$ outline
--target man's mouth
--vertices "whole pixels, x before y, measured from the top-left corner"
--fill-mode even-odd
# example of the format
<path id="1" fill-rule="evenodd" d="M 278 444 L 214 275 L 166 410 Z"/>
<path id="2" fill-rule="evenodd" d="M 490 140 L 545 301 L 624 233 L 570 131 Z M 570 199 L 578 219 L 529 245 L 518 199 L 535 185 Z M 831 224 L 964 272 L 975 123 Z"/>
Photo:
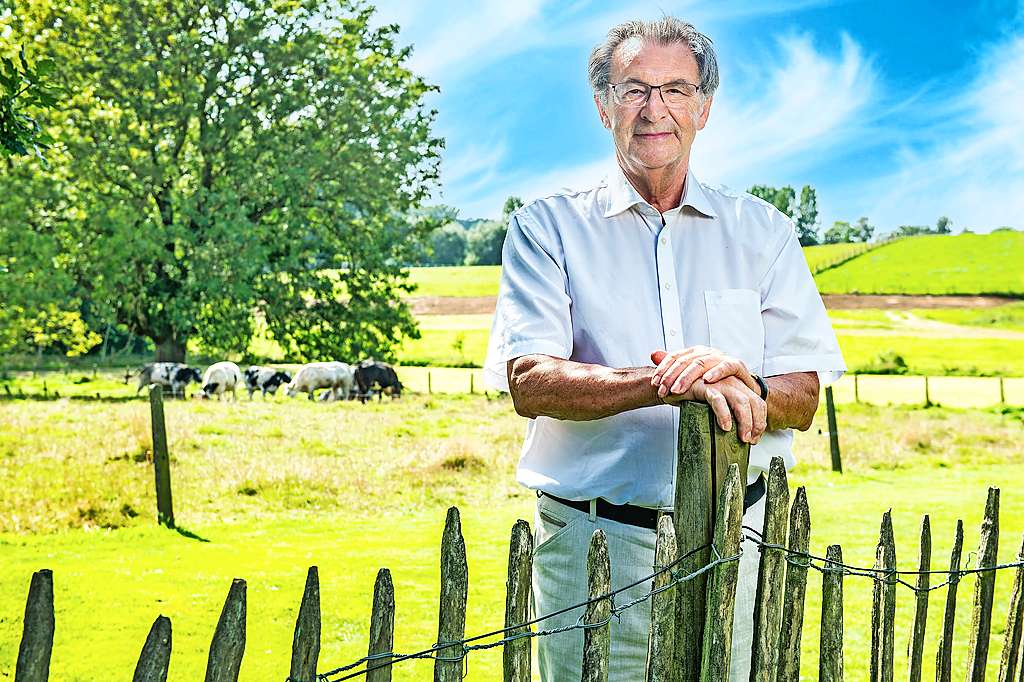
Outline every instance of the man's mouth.
<path id="1" fill-rule="evenodd" d="M 669 132 L 662 132 L 660 133 L 636 133 L 636 136 L 641 137 L 645 139 L 660 139 L 670 137 L 673 135 Z"/>

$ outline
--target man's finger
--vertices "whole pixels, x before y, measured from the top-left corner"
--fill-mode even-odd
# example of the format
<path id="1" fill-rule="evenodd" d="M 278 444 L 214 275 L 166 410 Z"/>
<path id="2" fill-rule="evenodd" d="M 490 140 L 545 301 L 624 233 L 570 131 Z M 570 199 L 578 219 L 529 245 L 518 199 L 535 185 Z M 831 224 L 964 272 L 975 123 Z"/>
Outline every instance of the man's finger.
<path id="1" fill-rule="evenodd" d="M 660 385 L 659 392 L 666 394 L 670 392 L 675 392 L 680 393 L 683 391 L 672 391 L 672 387 L 677 380 L 687 369 L 695 364 L 703 366 L 704 359 L 700 357 L 691 361 L 691 360 L 681 357 L 671 364 L 660 380 Z M 692 379 L 689 383 L 692 383 Z"/>
<path id="2" fill-rule="evenodd" d="M 727 392 L 727 399 L 737 424 L 737 433 L 740 440 L 744 442 L 751 443 L 752 434 L 751 436 L 753 420 L 750 403 L 747 397 L 743 394 L 742 389 L 735 388 Z"/>
<path id="3" fill-rule="evenodd" d="M 708 383 L 713 383 L 721 380 L 729 376 L 735 376 L 741 380 L 747 387 L 756 392 L 759 388 L 747 369 L 744 363 L 734 358 L 728 358 L 707 370 L 703 377 L 704 381 Z"/>
<path id="4" fill-rule="evenodd" d="M 732 427 L 732 417 L 728 403 L 722 393 L 716 389 L 708 388 L 705 393 L 705 400 L 711 407 L 716 416 L 719 427 L 724 431 L 730 431 Z"/>
<path id="5" fill-rule="evenodd" d="M 754 439 L 752 443 L 758 442 L 765 432 L 767 427 L 767 406 L 765 401 L 758 398 L 756 399 L 751 399 L 751 405 L 753 421 L 753 433 Z"/>
<path id="6" fill-rule="evenodd" d="M 652 363 L 656 366 L 660 364 L 662 360 L 668 353 L 667 351 L 660 349 L 652 352 L 650 356 Z"/>
<path id="7" fill-rule="evenodd" d="M 666 374 L 675 363 L 688 361 L 694 354 L 693 349 L 684 349 L 684 350 L 672 353 L 667 353 L 658 364 L 652 377 L 652 385 L 657 385 L 661 383 L 666 383 L 663 380 Z"/>

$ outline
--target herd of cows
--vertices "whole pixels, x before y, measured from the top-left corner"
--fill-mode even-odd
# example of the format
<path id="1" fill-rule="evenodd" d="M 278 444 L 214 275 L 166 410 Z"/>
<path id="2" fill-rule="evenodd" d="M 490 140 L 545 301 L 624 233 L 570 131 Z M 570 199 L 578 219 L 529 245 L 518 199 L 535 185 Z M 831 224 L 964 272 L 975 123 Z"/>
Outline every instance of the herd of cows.
<path id="1" fill-rule="evenodd" d="M 323 390 L 318 399 L 324 401 L 359 399 L 364 402 L 376 393 L 380 400 L 385 393 L 398 398 L 403 387 L 393 367 L 389 364 L 368 359 L 354 366 L 341 362 L 318 362 L 305 364 L 292 376 L 287 372 L 269 367 L 251 366 L 243 373 L 237 364 L 226 360 L 212 364 L 201 375 L 198 369 L 182 363 L 168 362 L 151 363 L 139 368 L 137 393 L 147 386 L 156 384 L 169 389 L 174 396 L 185 397 L 186 388 L 192 381 L 200 384 L 201 392 L 195 395 L 206 399 L 216 396 L 220 401 L 227 392 L 237 401 L 237 389 L 245 387 L 251 400 L 256 392 L 261 392 L 263 399 L 268 395 L 274 396 L 279 388 L 283 386 L 287 396 L 292 397 L 303 392 L 313 401 L 318 390 Z M 125 375 L 126 384 L 131 375 Z"/>

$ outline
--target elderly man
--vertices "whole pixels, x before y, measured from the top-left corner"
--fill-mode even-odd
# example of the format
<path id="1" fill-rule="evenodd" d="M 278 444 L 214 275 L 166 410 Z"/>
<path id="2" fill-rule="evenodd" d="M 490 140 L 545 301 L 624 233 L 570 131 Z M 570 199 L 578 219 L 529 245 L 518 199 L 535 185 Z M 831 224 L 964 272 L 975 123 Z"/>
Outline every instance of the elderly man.
<path id="1" fill-rule="evenodd" d="M 512 216 L 504 247 L 502 280 L 486 366 L 490 384 L 510 391 L 517 412 L 530 419 L 517 476 L 521 483 L 538 492 L 533 600 L 537 616 L 586 600 L 585 556 L 592 531 L 602 527 L 608 537 L 614 587 L 627 585 L 652 573 L 657 511 L 672 507 L 679 401 L 693 400 L 709 402 L 722 429 L 736 428 L 741 439 L 752 444 L 744 525 L 763 526 L 764 474 L 773 455 L 793 465 L 791 428 L 808 429 L 816 410 L 820 386 L 839 377 L 845 369 L 833 332 L 789 220 L 772 206 L 751 196 L 710 187 L 699 182 L 689 167 L 691 144 L 708 119 L 719 78 L 712 42 L 689 24 L 669 16 L 654 22 L 629 22 L 613 28 L 591 54 L 589 73 L 600 121 L 611 131 L 618 165 L 604 182 L 583 191 L 557 193 L 524 206 Z M 644 680 L 650 606 L 637 606 L 612 622 L 611 680 Z M 741 560 L 730 679 L 747 680 L 758 554 L 748 541 Z M 539 662 L 544 681 L 580 680 L 582 632 L 575 630 L 539 640 Z M 580 615 L 579 609 L 543 622 L 544 628 L 574 623 Z M 617 600 L 621 604 L 651 587 L 643 583 Z"/>

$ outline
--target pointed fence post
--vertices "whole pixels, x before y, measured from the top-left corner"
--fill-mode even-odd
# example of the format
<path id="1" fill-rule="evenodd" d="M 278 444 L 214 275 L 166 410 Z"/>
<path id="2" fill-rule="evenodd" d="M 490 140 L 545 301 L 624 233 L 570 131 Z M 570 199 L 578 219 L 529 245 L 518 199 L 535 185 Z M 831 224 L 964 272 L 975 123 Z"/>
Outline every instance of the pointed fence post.
<path id="1" fill-rule="evenodd" d="M 609 620 L 611 616 L 612 604 L 610 599 L 604 598 L 591 602 L 586 608 L 583 624 L 600 624 L 585 629 L 584 634 L 583 660 L 581 682 L 608 682 L 608 676 L 610 649 L 610 633 Z M 589 547 L 587 559 L 587 567 L 589 599 L 594 599 L 611 592 L 610 564 L 606 537 L 603 530 L 599 529 L 593 533 Z"/>
<path id="2" fill-rule="evenodd" d="M 832 387 L 828 385 L 825 390 L 826 398 L 826 407 L 829 432 L 829 438 L 832 470 L 838 473 L 842 473 L 842 467 L 837 422 Z"/>
<path id="3" fill-rule="evenodd" d="M 149 390 L 149 394 L 151 413 L 151 426 L 155 483 L 157 501 L 158 523 L 171 528 L 175 528 L 172 499 L 168 447 L 163 402 L 163 393 L 161 385 L 152 385 Z"/>
<path id="4" fill-rule="evenodd" d="M 666 588 L 673 580 L 672 570 L 665 570 L 655 577 L 653 586 L 655 591 L 664 590 L 652 596 L 652 609 L 646 682 L 673 682 L 672 662 L 674 656 L 676 596 L 678 585 Z M 677 558 L 677 549 L 675 531 L 670 515 L 662 515 L 658 522 L 654 570 L 659 571 L 675 562 Z"/>
<path id="5" fill-rule="evenodd" d="M 951 682 L 951 660 L 958 586 L 960 578 L 957 573 L 960 569 L 963 541 L 963 520 L 958 520 L 956 525 L 953 548 L 951 552 L 949 584 L 947 586 L 945 606 L 942 629 L 940 635 L 936 657 L 936 682 Z"/>
<path id="6" fill-rule="evenodd" d="M 1019 566 L 1016 571 L 1011 595 L 999 672 L 998 682 L 1013 682 L 1017 668 L 1022 663 L 1018 657 L 1022 638 L 1022 629 L 1024 617 L 1024 566 Z M 1024 539 L 1017 557 L 1017 562 L 1024 562 Z"/>
<path id="7" fill-rule="evenodd" d="M 823 593 L 820 631 L 819 682 L 842 682 L 844 676 L 843 643 L 844 632 L 843 613 L 843 582 L 842 553 L 840 545 L 832 545 L 827 548 L 826 560 L 823 570 Z"/>
<path id="8" fill-rule="evenodd" d="M 771 682 L 776 678 L 781 629 L 782 603 L 786 566 L 786 554 L 778 549 L 762 548 L 760 559 L 759 576 L 754 605 L 753 641 L 750 682 Z M 789 505 L 789 493 L 785 465 L 781 457 L 772 457 L 768 477 L 762 540 L 768 544 L 785 546 Z"/>
<path id="9" fill-rule="evenodd" d="M 454 506 L 448 509 L 441 545 L 441 581 L 438 634 L 438 645 L 461 641 L 465 635 L 465 622 L 468 593 L 468 568 L 464 538 L 462 534 L 459 510 Z M 461 682 L 463 670 L 464 650 L 460 644 L 438 649 L 435 660 L 434 677 L 435 682 Z"/>
<path id="10" fill-rule="evenodd" d="M 51 569 L 43 569 L 32 574 L 24 615 L 23 633 L 19 649 L 15 673 L 15 682 L 47 682 L 49 675 L 49 669 L 55 629 L 53 582 L 53 575 Z"/>
<path id="11" fill-rule="evenodd" d="M 375 581 L 370 627 L 370 639 L 368 649 L 368 656 L 391 653 L 393 648 L 395 610 L 394 589 L 390 571 L 386 568 L 380 568 Z M 367 661 L 366 682 L 390 682 L 392 674 L 391 656 Z"/>
<path id="12" fill-rule="evenodd" d="M 808 559 L 798 554 L 808 552 L 809 544 L 810 522 L 809 507 L 805 489 L 802 485 L 797 490 L 790 512 L 789 525 L 788 550 L 797 554 L 791 554 L 786 557 L 786 575 L 783 606 L 777 680 L 784 681 L 799 679 L 802 630 L 807 581 Z"/>
<path id="13" fill-rule="evenodd" d="M 172 644 L 172 634 L 171 623 L 168 617 L 160 615 L 154 622 L 141 652 L 132 678 L 133 682 L 165 682 L 167 677 Z"/>
<path id="14" fill-rule="evenodd" d="M 895 549 L 890 510 L 883 514 L 879 542 L 876 549 L 875 578 L 873 597 L 870 678 L 872 682 L 894 682 L 894 626 L 896 597 L 895 592 L 896 584 L 892 572 L 896 567 Z"/>
<path id="15" fill-rule="evenodd" d="M 316 671 L 320 647 L 321 623 L 319 580 L 317 566 L 312 566 L 308 568 L 307 576 L 293 635 L 290 671 L 290 677 L 293 682 L 316 682 Z"/>
<path id="16" fill-rule="evenodd" d="M 916 609 L 908 647 L 908 682 L 920 682 L 922 675 L 922 667 L 928 607 L 929 574 L 931 562 L 931 536 L 929 515 L 924 515 L 921 526 L 920 537 L 919 571 L 916 583 Z"/>
<path id="17" fill-rule="evenodd" d="M 506 589 L 505 616 L 504 627 L 508 628 L 514 625 L 526 622 L 529 618 L 529 604 L 531 591 L 533 540 L 529 524 L 524 520 L 520 519 L 515 522 L 511 532 Z M 503 658 L 504 682 L 530 682 L 531 674 L 531 639 L 526 637 L 504 643 Z M 505 637 L 527 632 L 530 629 L 525 627 L 506 632 Z"/>
<path id="18" fill-rule="evenodd" d="M 246 642 L 246 581 L 234 578 L 219 619 L 210 647 L 205 682 L 237 682 Z"/>
<path id="19" fill-rule="evenodd" d="M 977 572 L 976 579 L 970 643 L 968 649 L 967 682 L 980 682 L 984 680 L 988 652 L 994 590 L 996 574 L 994 570 Z M 999 500 L 1000 492 L 998 488 L 989 488 L 981 531 L 978 568 L 997 566 L 998 539 L 999 531 Z"/>

